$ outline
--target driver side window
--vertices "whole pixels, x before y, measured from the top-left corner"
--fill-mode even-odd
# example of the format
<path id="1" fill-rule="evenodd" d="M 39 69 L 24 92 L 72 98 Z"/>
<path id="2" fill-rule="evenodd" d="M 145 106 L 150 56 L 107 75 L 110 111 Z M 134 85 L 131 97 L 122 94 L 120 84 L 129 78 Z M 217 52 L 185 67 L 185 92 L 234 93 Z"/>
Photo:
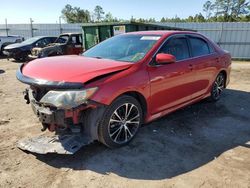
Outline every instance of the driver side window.
<path id="1" fill-rule="evenodd" d="M 158 53 L 161 53 L 170 54 L 176 57 L 176 61 L 178 61 L 190 58 L 190 55 L 188 45 L 187 39 L 184 37 L 177 37 L 179 38 L 173 37 L 175 38 L 172 38 L 165 43 L 159 51 Z"/>

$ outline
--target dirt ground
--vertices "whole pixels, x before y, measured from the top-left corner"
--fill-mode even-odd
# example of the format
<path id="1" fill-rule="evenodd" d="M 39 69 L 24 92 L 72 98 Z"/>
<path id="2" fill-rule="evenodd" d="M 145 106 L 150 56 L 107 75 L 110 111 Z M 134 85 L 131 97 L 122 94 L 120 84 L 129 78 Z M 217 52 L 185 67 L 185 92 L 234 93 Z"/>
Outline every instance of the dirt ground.
<path id="1" fill-rule="evenodd" d="M 15 72 L 20 64 L 0 58 L 0 183 L 0 187 L 104 187 L 109 188 L 118 187 L 186 187 L 241 187 L 250 188 L 250 114 L 249 110 L 250 104 L 250 62 L 233 62 L 231 78 L 231 82 L 222 99 L 216 104 L 204 101 L 173 113 L 159 120 L 142 127 L 137 136 L 128 146 L 113 150 L 108 149 L 100 144 L 95 143 L 83 148 L 73 156 L 52 154 L 46 155 L 37 155 L 23 152 L 16 147 L 16 142 L 22 138 L 29 137 L 40 134 L 40 124 L 33 113 L 30 106 L 24 103 L 22 92 L 26 86 L 18 82 L 15 77 Z"/>

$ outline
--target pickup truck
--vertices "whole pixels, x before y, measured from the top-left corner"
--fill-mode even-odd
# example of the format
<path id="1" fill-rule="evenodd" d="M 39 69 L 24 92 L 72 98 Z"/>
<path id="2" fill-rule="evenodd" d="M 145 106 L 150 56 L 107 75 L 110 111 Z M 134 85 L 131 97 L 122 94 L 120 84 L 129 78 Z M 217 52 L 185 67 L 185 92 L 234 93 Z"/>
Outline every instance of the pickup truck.
<path id="1" fill-rule="evenodd" d="M 65 34 L 61 34 L 55 41 L 55 42 L 48 45 L 44 47 L 34 47 L 31 52 L 31 54 L 29 57 L 34 59 L 37 58 L 41 58 L 53 56 L 64 55 L 78 55 L 83 52 L 82 34 L 80 33 L 63 33 Z"/>
<path id="2" fill-rule="evenodd" d="M 7 36 L 0 36 L 0 53 L 1 55 L 4 48 L 5 47 L 10 44 L 17 43 L 19 43 L 23 41 L 24 39 L 23 37 L 16 35 L 11 35 Z"/>

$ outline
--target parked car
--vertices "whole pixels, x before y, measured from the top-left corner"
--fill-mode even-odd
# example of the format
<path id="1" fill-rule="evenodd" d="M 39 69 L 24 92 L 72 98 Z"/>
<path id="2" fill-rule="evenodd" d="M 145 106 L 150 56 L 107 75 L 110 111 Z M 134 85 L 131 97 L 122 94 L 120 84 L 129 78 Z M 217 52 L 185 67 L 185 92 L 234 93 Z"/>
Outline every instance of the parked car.
<path id="1" fill-rule="evenodd" d="M 17 79 L 30 86 L 25 93 L 25 99 L 30 102 L 35 113 L 43 125 L 43 130 L 48 129 L 60 135 L 64 132 L 68 134 L 79 134 L 78 139 L 70 139 L 59 146 L 72 153 L 73 148 L 79 149 L 82 143 L 88 143 L 96 139 L 110 148 L 123 146 L 129 143 L 136 135 L 141 125 L 147 123 L 186 106 L 207 98 L 213 101 L 219 100 L 224 89 L 229 82 L 231 63 L 231 57 L 229 53 L 223 50 L 213 42 L 204 36 L 196 32 L 174 31 L 151 31 L 122 34 L 106 40 L 85 52 L 82 56 L 65 56 L 46 58 L 32 61 L 22 66 L 17 73 Z M 19 145 L 23 149 L 43 153 L 56 151 L 55 147 L 44 146 L 39 147 L 29 142 Z M 78 144 L 69 148 L 68 144 L 73 142 Z M 89 141 L 78 141 L 83 137 Z M 48 148 L 43 150 L 39 148 Z"/>
<path id="2" fill-rule="evenodd" d="M 10 35 L 6 36 L 0 36 L 0 55 L 1 55 L 3 50 L 5 46 L 16 43 L 19 43 L 23 41 L 24 39 L 23 37 L 16 35 Z"/>
<path id="3" fill-rule="evenodd" d="M 48 45 L 43 47 L 34 47 L 32 50 L 31 58 L 40 58 L 53 56 L 64 55 L 78 55 L 83 52 L 82 34 L 80 33 L 66 33 L 59 36 L 54 43 Z"/>
<path id="4" fill-rule="evenodd" d="M 3 53 L 9 57 L 9 58 L 13 58 L 17 61 L 24 61 L 28 59 L 28 55 L 31 54 L 31 51 L 33 47 L 43 47 L 55 41 L 56 39 L 56 37 L 40 36 L 36 36 L 38 37 L 33 37 L 26 40 L 20 43 L 14 44 L 9 45 L 5 47 Z"/>

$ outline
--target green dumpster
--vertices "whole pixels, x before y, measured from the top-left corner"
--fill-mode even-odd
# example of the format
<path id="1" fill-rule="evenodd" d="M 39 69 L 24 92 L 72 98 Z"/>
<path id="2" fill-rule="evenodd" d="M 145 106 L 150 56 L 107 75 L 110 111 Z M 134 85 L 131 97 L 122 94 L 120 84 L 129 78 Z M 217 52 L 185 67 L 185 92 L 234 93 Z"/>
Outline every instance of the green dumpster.
<path id="1" fill-rule="evenodd" d="M 161 26 L 156 24 L 151 24 L 135 22 L 118 22 L 116 23 L 93 23 L 83 24 L 82 26 L 82 30 L 84 42 L 84 49 L 86 50 L 90 48 L 98 43 L 107 39 L 113 36 L 128 32 L 140 31 L 155 30 L 188 30 L 188 29 L 172 27 L 165 26 Z"/>

